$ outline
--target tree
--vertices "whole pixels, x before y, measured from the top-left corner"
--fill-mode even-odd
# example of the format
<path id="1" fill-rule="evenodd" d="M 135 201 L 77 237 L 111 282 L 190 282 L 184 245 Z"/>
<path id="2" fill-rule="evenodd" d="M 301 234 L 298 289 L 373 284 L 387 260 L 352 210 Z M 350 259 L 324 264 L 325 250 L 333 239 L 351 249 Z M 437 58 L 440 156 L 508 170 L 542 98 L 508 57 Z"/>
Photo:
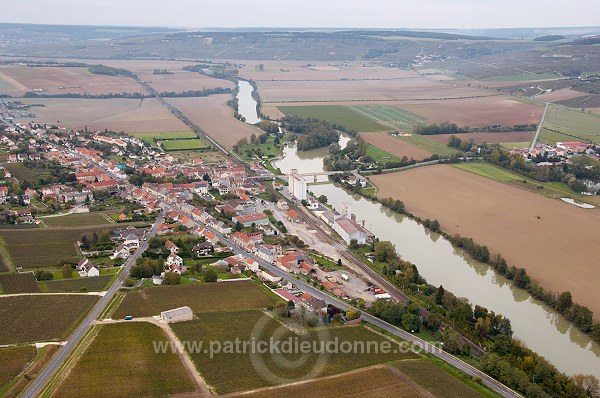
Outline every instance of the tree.
<path id="1" fill-rule="evenodd" d="M 102 244 L 110 243 L 111 242 L 111 238 L 110 231 L 108 230 L 104 230 L 100 235 L 98 239 L 98 242 Z"/>
<path id="2" fill-rule="evenodd" d="M 340 259 L 337 260 L 337 264 L 340 268 L 342 265 L 342 260 Z"/>
<path id="3" fill-rule="evenodd" d="M 252 133 L 250 137 L 250 143 L 252 144 L 256 144 L 257 142 L 257 138 L 256 134 Z"/>
<path id="4" fill-rule="evenodd" d="M 328 199 L 326 195 L 320 195 L 317 199 L 319 202 L 324 204 L 327 203 Z"/>
<path id="5" fill-rule="evenodd" d="M 599 379 L 592 375 L 575 374 L 572 377 L 573 380 L 578 387 L 584 390 L 587 396 L 595 398 L 600 397 L 600 384 Z"/>
<path id="6" fill-rule="evenodd" d="M 35 271 L 35 276 L 37 281 L 53 280 L 53 276 L 52 272 L 41 270 L 37 270 L 39 271 Z"/>
<path id="7" fill-rule="evenodd" d="M 405 313 L 402 318 L 402 327 L 406 330 L 414 333 L 418 333 L 420 330 L 422 323 L 420 316 L 416 315 L 412 313 Z"/>
<path id="8" fill-rule="evenodd" d="M 207 269 L 204 276 L 204 281 L 207 282 L 216 282 L 218 278 L 217 272 L 212 269 Z"/>
<path id="9" fill-rule="evenodd" d="M 557 310 L 561 313 L 563 313 L 573 305 L 573 302 L 571 293 L 567 291 L 560 294 L 557 300 L 556 307 Z"/>
<path id="10" fill-rule="evenodd" d="M 177 285 L 181 283 L 181 275 L 175 272 L 166 272 L 164 277 L 163 284 L 166 285 Z"/>
<path id="11" fill-rule="evenodd" d="M 443 301 L 444 293 L 445 295 L 445 290 L 441 284 L 440 286 L 437 290 L 435 298 L 435 303 L 439 305 L 442 305 Z"/>
<path id="12" fill-rule="evenodd" d="M 396 258 L 395 247 L 391 242 L 387 241 L 376 242 L 374 251 L 375 253 L 375 257 L 376 261 L 381 262 L 385 262 L 390 260 Z"/>
<path id="13" fill-rule="evenodd" d="M 64 264 L 61 269 L 62 273 L 64 279 L 68 279 L 72 278 L 72 274 L 73 270 L 72 266 L 69 264 Z"/>
<path id="14" fill-rule="evenodd" d="M 346 317 L 351 320 L 360 318 L 361 312 L 361 311 L 353 307 L 350 307 L 346 313 Z"/>

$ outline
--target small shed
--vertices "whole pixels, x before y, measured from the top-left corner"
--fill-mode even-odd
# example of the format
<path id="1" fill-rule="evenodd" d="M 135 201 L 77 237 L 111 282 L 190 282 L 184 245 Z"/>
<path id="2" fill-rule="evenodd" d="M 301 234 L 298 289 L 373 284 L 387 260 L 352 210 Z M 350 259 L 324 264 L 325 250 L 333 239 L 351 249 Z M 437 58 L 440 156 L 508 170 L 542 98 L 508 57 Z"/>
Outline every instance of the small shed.
<path id="1" fill-rule="evenodd" d="M 190 307 L 186 306 L 161 312 L 160 316 L 161 320 L 162 320 L 168 323 L 174 323 L 186 321 L 189 321 L 193 319 L 193 313 Z"/>

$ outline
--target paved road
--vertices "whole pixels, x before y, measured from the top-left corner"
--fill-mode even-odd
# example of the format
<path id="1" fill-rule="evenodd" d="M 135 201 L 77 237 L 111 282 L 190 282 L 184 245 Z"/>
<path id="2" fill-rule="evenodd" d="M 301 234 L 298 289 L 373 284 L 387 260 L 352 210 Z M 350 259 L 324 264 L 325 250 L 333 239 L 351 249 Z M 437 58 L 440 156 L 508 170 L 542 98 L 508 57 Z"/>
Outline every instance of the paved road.
<path id="1" fill-rule="evenodd" d="M 543 123 L 545 119 L 549 105 L 550 104 L 546 102 L 545 104 L 545 108 L 539 124 L 533 139 L 529 149 L 529 151 L 532 151 L 535 147 L 537 143 L 539 136 L 543 126 Z"/>
<path id="2" fill-rule="evenodd" d="M 99 299 L 90 312 L 76 330 L 70 337 L 68 341 L 56 354 L 40 374 L 23 393 L 22 397 L 27 398 L 31 398 L 37 396 L 45 385 L 53 378 L 60 367 L 73 351 L 85 334 L 89 331 L 95 320 L 105 308 L 115 294 L 121 287 L 129 274 L 129 270 L 135 263 L 137 259 L 148 247 L 147 241 L 142 241 L 139 248 L 128 259 L 125 263 L 124 269 L 115 282 L 108 290 L 104 296 Z M 149 232 L 147 237 L 149 238 L 155 235 L 158 227 L 164 220 L 164 215 L 161 214 Z"/>
<path id="3" fill-rule="evenodd" d="M 457 368 L 462 371 L 471 376 L 480 378 L 483 384 L 504 397 L 515 398 L 523 398 L 520 394 L 516 392 L 479 370 L 461 360 L 429 343 L 405 331 L 366 313 L 362 313 L 361 317 L 364 321 L 368 322 L 411 343 Z M 281 277 L 282 279 L 290 282 L 298 288 L 343 310 L 348 310 L 349 305 L 343 301 L 331 296 L 288 273 L 248 252 L 239 247 L 221 233 L 209 227 L 205 226 L 205 228 L 216 234 L 219 239 L 233 249 L 236 254 L 241 254 L 254 260 L 263 268 Z M 172 210 L 177 210 L 183 213 L 187 213 L 182 209 L 173 207 L 175 206 L 163 202 L 166 207 Z M 192 219 L 197 226 L 203 225 Z"/>

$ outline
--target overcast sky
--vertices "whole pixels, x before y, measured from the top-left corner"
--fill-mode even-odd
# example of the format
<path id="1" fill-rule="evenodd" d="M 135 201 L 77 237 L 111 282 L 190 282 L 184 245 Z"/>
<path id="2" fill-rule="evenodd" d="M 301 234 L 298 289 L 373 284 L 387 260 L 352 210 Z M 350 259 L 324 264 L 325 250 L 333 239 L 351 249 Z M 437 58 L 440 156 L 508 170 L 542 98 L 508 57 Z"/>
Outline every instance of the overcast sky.
<path id="1" fill-rule="evenodd" d="M 0 22 L 61 24 L 193 27 L 347 27 L 382 28 L 473 28 L 600 26 L 600 0 L 571 0 L 567 1 L 537 0 L 309 0 L 78 0 L 0 0 Z"/>

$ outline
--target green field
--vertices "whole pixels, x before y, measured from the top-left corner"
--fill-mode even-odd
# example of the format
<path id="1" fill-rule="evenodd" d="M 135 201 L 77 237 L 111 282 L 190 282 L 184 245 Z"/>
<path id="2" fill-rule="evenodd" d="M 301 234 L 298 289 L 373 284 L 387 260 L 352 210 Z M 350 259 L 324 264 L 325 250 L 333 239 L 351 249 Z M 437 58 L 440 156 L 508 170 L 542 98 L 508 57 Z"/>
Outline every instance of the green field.
<path id="1" fill-rule="evenodd" d="M 14 90 L 15 88 L 11 83 L 3 78 L 1 74 L 0 77 L 0 90 Z"/>
<path id="2" fill-rule="evenodd" d="M 448 373 L 448 371 L 441 368 L 429 360 L 420 360 L 418 361 L 402 361 L 395 365 L 400 371 L 421 386 L 425 388 L 437 398 L 452 398 L 456 397 L 467 398 L 480 398 L 484 396 L 496 397 L 496 395 L 482 386 L 471 380 L 471 378 L 465 375 L 460 375 L 457 370 L 448 366 L 451 370 L 453 374 Z"/>
<path id="3" fill-rule="evenodd" d="M 279 110 L 286 115 L 294 115 L 305 118 L 310 117 L 329 121 L 329 122 L 341 125 L 348 129 L 362 132 L 390 130 L 388 126 L 381 125 L 371 118 L 359 112 L 351 107 L 339 105 L 327 105 L 325 106 L 278 106 Z"/>
<path id="4" fill-rule="evenodd" d="M 90 236 L 95 232 L 100 235 L 105 229 L 116 229 L 123 226 L 115 224 L 115 227 L 85 227 L 70 229 L 56 230 L 48 228 L 16 229 L 0 229 L 0 246 L 4 244 L 15 267 L 34 268 L 39 267 L 54 266 L 62 260 L 77 262 L 79 258 L 75 244 L 84 234 Z"/>
<path id="5" fill-rule="evenodd" d="M 538 137 L 538 141 L 546 144 L 553 145 L 559 142 L 567 142 L 576 140 L 580 140 L 578 138 L 554 131 L 546 130 L 548 129 L 543 128 L 540 133 L 540 136 Z"/>
<path id="6" fill-rule="evenodd" d="M 7 163 L 3 165 L 12 175 L 12 176 L 21 182 L 26 180 L 30 182 L 35 184 L 39 183 L 39 179 L 37 175 L 33 171 L 29 169 L 22 163 Z"/>
<path id="7" fill-rule="evenodd" d="M 407 111 L 395 106 L 369 105 L 362 105 L 360 106 L 353 106 L 354 109 L 373 118 L 387 123 L 399 128 L 409 129 L 411 130 L 416 125 L 425 125 L 431 122 L 426 118 L 411 112 Z"/>
<path id="8" fill-rule="evenodd" d="M 500 182 L 505 183 L 532 191 L 543 195 L 552 198 L 570 197 L 582 202 L 600 205 L 600 199 L 596 196 L 583 195 L 575 192 L 569 188 L 566 184 L 559 182 L 539 182 L 494 165 L 483 162 L 473 162 L 469 163 L 462 163 L 454 164 L 451 166 Z M 537 186 L 543 186 L 543 189 L 538 189 Z"/>
<path id="9" fill-rule="evenodd" d="M 455 149 L 443 144 L 437 142 L 422 135 L 414 134 L 408 136 L 402 136 L 394 137 L 406 142 L 414 145 L 420 148 L 435 154 L 442 156 L 446 156 L 453 155 L 459 152 Z"/>
<path id="10" fill-rule="evenodd" d="M 109 282 L 113 277 L 113 275 L 102 275 L 94 277 L 87 277 L 71 279 L 56 280 L 40 282 L 40 286 L 43 291 L 52 293 L 69 292 L 92 291 L 103 291 Z"/>
<path id="11" fill-rule="evenodd" d="M 19 273 L 17 274 L 0 274 L 0 292 L 6 294 L 29 293 L 36 293 L 40 291 L 37 281 L 33 273 Z"/>
<path id="12" fill-rule="evenodd" d="M 178 139 L 176 140 L 172 140 L 162 141 L 162 148 L 166 151 L 191 150 L 202 149 L 209 148 L 209 145 L 202 140 L 198 139 Z"/>
<path id="13" fill-rule="evenodd" d="M 27 368 L 32 361 L 36 358 L 37 352 L 35 347 L 30 345 L 25 346 L 20 346 L 0 348 L 0 395 L 2 395 L 8 384 L 12 381 L 22 372 Z"/>
<path id="14" fill-rule="evenodd" d="M 273 295 L 258 283 L 247 281 L 242 282 L 212 283 L 172 286 L 159 286 L 146 288 L 142 290 L 127 292 L 121 304 L 117 309 L 113 317 L 119 319 L 127 315 L 140 316 L 147 316 L 158 315 L 162 311 L 183 306 L 189 306 L 196 313 L 237 310 L 242 309 L 259 309 L 275 304 L 276 300 Z"/>
<path id="15" fill-rule="evenodd" d="M 565 134 L 570 137 L 569 141 L 582 140 L 600 143 L 600 115 L 584 112 L 555 105 L 550 105 L 544 121 L 543 127 L 547 129 L 557 131 Z"/>
<path id="16" fill-rule="evenodd" d="M 204 378 L 220 393 L 252 389 L 282 382 L 281 378 L 291 381 L 305 376 L 317 365 L 319 370 L 318 375 L 331 375 L 375 364 L 410 358 L 418 358 L 418 355 L 411 353 L 366 353 L 324 353 L 322 367 L 317 364 L 318 354 L 312 351 L 297 368 L 286 368 L 276 365 L 275 359 L 279 355 L 258 355 L 218 353 L 211 358 L 204 352 L 194 353 L 190 356 Z M 303 334 L 296 335 L 278 322 L 260 311 L 251 311 L 211 313 L 200 314 L 197 320 L 173 324 L 172 328 L 181 341 L 223 342 L 234 341 L 238 338 L 242 341 L 267 341 L 271 338 L 283 341 L 296 337 L 301 341 L 315 342 L 324 341 L 355 342 L 366 341 L 379 343 L 387 339 L 361 326 L 353 327 L 328 327 L 320 333 L 313 331 Z M 281 360 L 298 361 L 300 355 L 282 355 Z M 265 376 L 267 370 L 271 372 L 277 377 Z M 396 343 L 390 342 L 392 348 Z"/>
<path id="17" fill-rule="evenodd" d="M 53 340 L 62 341 L 66 339 L 77 323 L 98 299 L 98 296 L 78 295 L 25 295 L 27 296 L 0 297 L 0 345 L 32 342 L 49 341 Z"/>
<path id="18" fill-rule="evenodd" d="M 262 144 L 259 143 L 255 144 L 249 144 L 242 147 L 240 151 L 239 157 L 246 162 L 251 161 L 256 161 L 259 153 L 261 158 L 265 157 L 269 158 L 273 158 L 277 157 L 281 155 L 283 151 L 283 143 L 277 144 L 277 146 L 274 142 L 275 138 L 274 136 L 268 136 L 266 141 Z"/>
<path id="19" fill-rule="evenodd" d="M 194 391 L 195 386 L 176 353 L 154 353 L 153 341 L 169 341 L 166 335 L 158 326 L 147 323 L 132 322 L 99 326 L 99 331 L 92 342 L 54 393 L 55 397 L 79 397 L 83 396 L 96 397 L 161 397 L 179 393 Z"/>
<path id="20" fill-rule="evenodd" d="M 151 145 L 155 145 L 155 140 L 162 140 L 185 139 L 191 139 L 199 137 L 195 132 L 189 131 L 180 131 L 178 132 L 165 132 L 153 133 L 149 132 L 139 133 L 131 133 L 131 135 L 144 141 Z"/>
<path id="21" fill-rule="evenodd" d="M 503 142 L 498 144 L 501 144 L 499 145 L 506 149 L 519 148 L 527 148 L 532 143 L 528 142 Z"/>
<path id="22" fill-rule="evenodd" d="M 379 163 L 384 164 L 388 162 L 399 162 L 402 160 L 396 156 L 391 154 L 386 151 L 375 146 L 367 143 L 366 155 L 370 157 Z"/>
<path id="23" fill-rule="evenodd" d="M 63 227 L 86 226 L 102 225 L 111 223 L 111 219 L 107 218 L 104 212 L 91 212 L 89 213 L 69 214 L 69 215 L 54 217 L 49 217 L 41 218 L 45 224 L 51 227 Z"/>

